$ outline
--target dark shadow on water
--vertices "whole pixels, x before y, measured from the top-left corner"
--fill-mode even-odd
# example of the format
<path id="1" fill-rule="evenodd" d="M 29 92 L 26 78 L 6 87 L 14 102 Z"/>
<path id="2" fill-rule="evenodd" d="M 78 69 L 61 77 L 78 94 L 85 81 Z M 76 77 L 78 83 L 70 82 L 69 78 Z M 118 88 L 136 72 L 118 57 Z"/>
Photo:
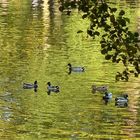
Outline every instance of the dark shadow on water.
<path id="1" fill-rule="evenodd" d="M 121 108 L 123 108 L 128 107 L 128 103 L 124 102 L 126 103 L 121 102 L 123 103 L 119 103 L 115 102 L 115 106 Z"/>
<path id="2" fill-rule="evenodd" d="M 109 105 L 107 104 L 112 100 L 110 99 L 103 99 L 105 105 Z"/>
<path id="3" fill-rule="evenodd" d="M 47 91 L 48 95 L 52 95 L 50 94 L 54 93 L 58 94 L 60 91 L 54 91 L 56 92 L 52 91 L 49 90 Z"/>
<path id="4" fill-rule="evenodd" d="M 34 88 L 34 92 L 37 92 L 37 88 Z"/>
<path id="5" fill-rule="evenodd" d="M 71 70 L 69 70 L 68 75 L 70 75 L 71 74 Z"/>

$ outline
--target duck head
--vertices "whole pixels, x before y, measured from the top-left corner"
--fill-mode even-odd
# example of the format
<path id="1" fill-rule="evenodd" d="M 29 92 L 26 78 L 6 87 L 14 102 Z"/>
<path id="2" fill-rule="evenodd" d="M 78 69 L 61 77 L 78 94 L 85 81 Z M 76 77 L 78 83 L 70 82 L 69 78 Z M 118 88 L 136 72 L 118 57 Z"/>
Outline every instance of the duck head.
<path id="1" fill-rule="evenodd" d="M 51 86 L 51 83 L 49 82 L 46 84 L 49 86 Z"/>
<path id="2" fill-rule="evenodd" d="M 68 62 L 69 72 L 68 74 L 71 74 L 72 69 L 72 65 L 69 63 Z"/>
<path id="3" fill-rule="evenodd" d="M 124 94 L 124 96 L 123 94 L 124 98 L 128 99 L 126 98 L 128 98 L 128 94 Z"/>
<path id="4" fill-rule="evenodd" d="M 68 65 L 70 68 L 72 66 L 69 62 Z"/>
<path id="5" fill-rule="evenodd" d="M 36 90 L 38 88 L 37 81 L 35 81 L 34 84 L 34 89 Z"/>

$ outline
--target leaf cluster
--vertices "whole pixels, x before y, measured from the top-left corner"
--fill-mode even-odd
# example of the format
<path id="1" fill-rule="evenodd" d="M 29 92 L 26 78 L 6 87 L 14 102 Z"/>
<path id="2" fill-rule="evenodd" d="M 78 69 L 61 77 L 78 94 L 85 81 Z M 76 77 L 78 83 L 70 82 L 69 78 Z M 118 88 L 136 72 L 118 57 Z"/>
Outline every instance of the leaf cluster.
<path id="1" fill-rule="evenodd" d="M 130 22 L 129 18 L 125 17 L 125 10 L 117 11 L 117 8 L 113 8 L 109 6 L 106 1 L 102 0 L 101 1 L 97 0 L 79 0 L 81 1 L 73 0 L 60 0 L 61 5 L 60 7 L 60 11 L 63 11 L 64 9 L 68 9 L 76 8 L 81 11 L 83 12 L 82 19 L 88 18 L 90 20 L 90 24 L 88 29 L 87 30 L 87 34 L 93 38 L 93 39 L 97 36 L 101 37 L 100 43 L 101 47 L 101 52 L 105 57 L 106 60 L 110 60 L 114 63 L 122 63 L 124 66 L 124 71 L 122 72 L 118 72 L 116 75 L 116 80 L 123 80 L 128 81 L 130 74 L 134 74 L 135 77 L 138 77 L 140 73 L 140 46 L 138 45 L 139 41 L 139 33 L 130 31 L 128 25 Z M 102 33 L 98 30 L 102 28 Z M 77 32 L 81 34 L 82 31 Z"/>

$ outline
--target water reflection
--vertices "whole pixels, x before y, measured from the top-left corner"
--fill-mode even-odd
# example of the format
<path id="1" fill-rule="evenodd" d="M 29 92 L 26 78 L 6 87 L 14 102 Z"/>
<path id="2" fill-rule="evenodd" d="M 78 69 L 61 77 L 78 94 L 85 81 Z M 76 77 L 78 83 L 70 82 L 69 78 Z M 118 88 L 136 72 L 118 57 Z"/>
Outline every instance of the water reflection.
<path id="1" fill-rule="evenodd" d="M 32 0 L 32 6 L 34 7 L 38 7 L 39 5 L 39 0 Z"/>
<path id="2" fill-rule="evenodd" d="M 8 1 L 6 0 L 1 0 L 0 3 L 0 7 L 1 5 L 0 11 L 3 11 L 0 13 L 1 16 L 4 16 L 8 14 L 7 12 L 8 10 Z M 1 9 L 2 7 L 2 10 Z"/>
<path id="3" fill-rule="evenodd" d="M 38 1 L 22 1 L 17 2 L 11 1 L 4 1 L 0 0 L 0 4 L 6 5 L 0 7 L 0 11 L 8 11 L 8 21 L 6 16 L 0 16 L 0 45 L 1 49 L 0 54 L 0 116 L 0 129 L 3 135 L 0 135 L 0 139 L 39 139 L 45 139 L 49 140 L 56 139 L 121 139 L 139 139 L 139 115 L 139 81 L 135 79 L 130 79 L 130 82 L 126 83 L 122 82 L 115 83 L 114 78 L 114 74 L 122 67 L 103 60 L 105 59 L 100 55 L 99 50 L 98 40 L 94 41 L 87 37 L 83 33 L 77 36 L 77 31 L 81 29 L 86 31 L 87 21 L 80 20 L 80 14 L 78 15 L 73 13 L 72 16 L 62 15 L 58 10 L 58 5 L 56 1 L 44 0 L 44 2 Z M 113 93 L 112 100 L 102 100 L 104 95 L 101 93 L 91 94 L 91 87 L 93 83 L 100 85 L 109 85 L 109 90 Z M 73 73 L 69 76 L 67 65 L 70 62 L 76 65 L 82 64 L 86 70 L 84 73 L 79 74 Z M 46 92 L 46 81 L 50 81 L 61 87 L 61 94 L 52 93 L 49 97 Z M 130 99 L 127 105 L 125 104 L 120 104 L 115 107 L 115 99 L 121 92 L 128 92 Z M 38 89 L 36 93 L 32 90 L 24 90 L 21 84 L 25 81 L 34 81 L 34 78 L 38 80 Z"/>
<path id="4" fill-rule="evenodd" d="M 0 96 L 0 99 L 6 102 L 13 103 L 11 102 L 15 102 L 15 98 L 14 100 L 12 93 L 6 92 L 5 94 Z"/>
<path id="5" fill-rule="evenodd" d="M 0 107 L 2 111 L 1 118 L 3 120 L 7 122 L 10 122 L 12 117 L 13 113 L 12 109 L 6 106 L 4 107 Z"/>
<path id="6" fill-rule="evenodd" d="M 119 103 L 115 102 L 115 106 L 120 107 L 127 107 L 128 105 L 129 104 L 125 102 Z"/>

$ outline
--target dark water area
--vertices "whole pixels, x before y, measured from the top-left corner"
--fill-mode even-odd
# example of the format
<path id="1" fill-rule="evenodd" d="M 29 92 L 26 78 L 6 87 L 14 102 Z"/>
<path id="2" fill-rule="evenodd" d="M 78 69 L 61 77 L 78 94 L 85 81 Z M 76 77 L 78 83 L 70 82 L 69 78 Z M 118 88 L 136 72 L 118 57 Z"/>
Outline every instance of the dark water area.
<path id="1" fill-rule="evenodd" d="M 120 64 L 114 64 L 104 59 L 100 52 L 99 38 L 94 40 L 88 37 L 85 33 L 77 34 L 78 29 L 86 32 L 88 25 L 88 21 L 81 19 L 81 13 L 73 12 L 71 16 L 68 16 L 64 13 L 60 13 L 58 9 L 59 5 L 57 1 L 51 0 L 53 1 L 44 0 L 43 3 L 34 2 L 26 0 L 22 1 L 12 0 L 0 0 L 0 86 L 0 140 L 86 140 L 118 140 L 122 139 L 127 140 L 140 140 L 140 110 L 139 106 L 140 102 L 140 79 L 138 78 L 130 77 L 129 82 L 115 82 L 115 72 L 123 70 L 123 66 Z M 131 22 L 130 27 L 133 31 L 139 31 L 140 27 L 139 23 L 140 7 L 140 1 L 123 1 L 125 0 L 115 2 L 109 1 L 111 5 L 126 11 L 126 15 L 130 18 Z M 109 91 L 113 94 L 112 98 L 107 104 L 102 100 L 103 94 L 98 92 L 93 94 L 91 91 L 91 87 L 94 83 L 98 86 L 105 85 L 109 87 Z M 115 105 L 115 98 L 123 93 L 127 93 L 129 97 L 128 105 L 122 106 Z M 48 96 L 47 89 L 47 82 L 51 82 L 53 85 L 57 85 L 61 88 L 59 93 L 52 93 Z M 72 72 L 69 74 L 67 63 L 70 63 L 74 66 L 84 66 L 86 72 Z M 33 89 L 23 89 L 22 85 L 25 82 L 33 83 L 36 79 L 38 82 L 38 88 L 36 93 Z"/>

